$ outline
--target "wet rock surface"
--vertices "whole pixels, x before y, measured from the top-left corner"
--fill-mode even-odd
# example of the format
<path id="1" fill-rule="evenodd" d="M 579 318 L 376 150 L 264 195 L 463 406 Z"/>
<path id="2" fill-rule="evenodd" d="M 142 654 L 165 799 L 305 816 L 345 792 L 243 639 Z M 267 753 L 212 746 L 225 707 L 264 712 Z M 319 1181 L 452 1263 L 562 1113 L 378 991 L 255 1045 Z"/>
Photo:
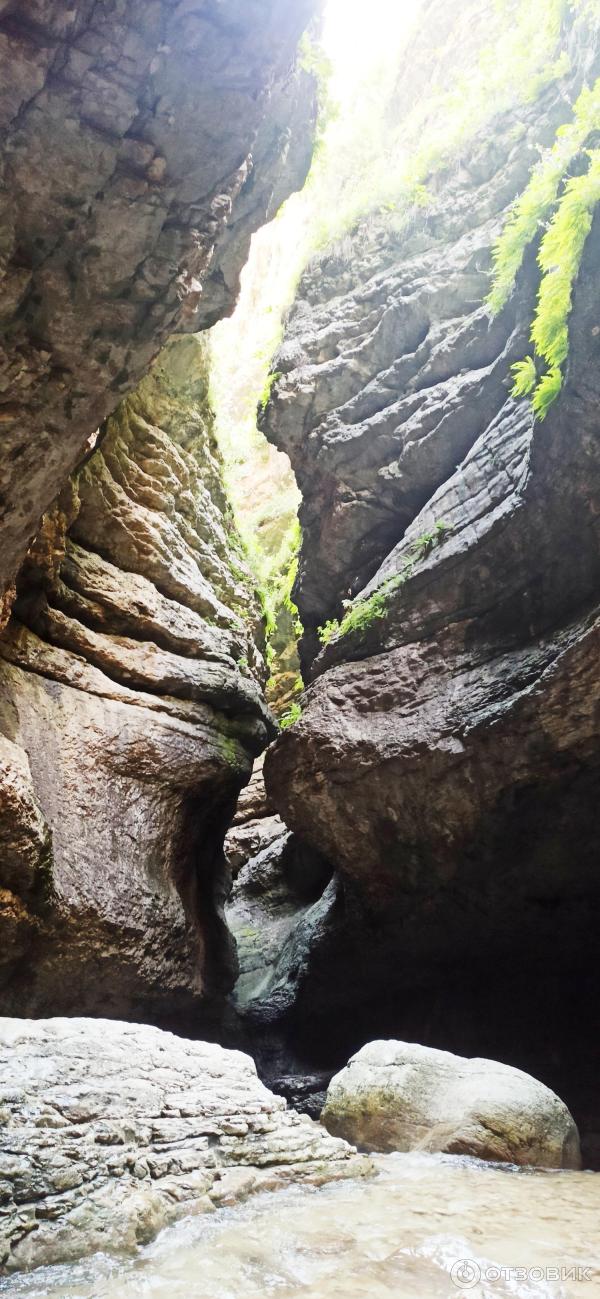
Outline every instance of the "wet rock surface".
<path id="1" fill-rule="evenodd" d="M 464 1155 L 497 1162 L 553 1168 L 581 1168 L 578 1130 L 567 1108 L 555 1094 L 527 1074 L 486 1059 L 466 1059 L 418 1045 L 385 1040 L 366 1045 L 330 1083 L 321 1120 L 330 1133 L 350 1140 L 363 1150 L 385 1152 L 414 1150 Z"/>
<path id="2" fill-rule="evenodd" d="M 368 1174 L 371 1166 L 344 1142 L 330 1137 L 319 1125 L 290 1111 L 260 1083 L 250 1057 L 200 1042 L 191 1042 L 153 1028 L 98 1020 L 56 1019 L 35 1022 L 0 1019 L 0 1104 L 3 1125 L 0 1146 L 0 1268 L 8 1271 L 76 1259 L 99 1250 L 110 1252 L 132 1250 L 153 1238 L 161 1228 L 183 1216 L 238 1202 L 252 1192 L 304 1181 L 318 1186 L 333 1179 Z"/>
<path id="3" fill-rule="evenodd" d="M 225 849 L 234 882 L 225 910 L 226 919 L 238 949 L 239 972 L 234 991 L 234 1005 L 253 1035 L 268 1026 L 282 1025 L 294 1005 L 316 931 L 329 910 L 331 891 L 331 865 L 304 840 L 289 832 L 280 817 L 274 815 L 262 775 L 263 756 L 255 763 L 250 784 L 242 791 L 231 829 L 225 841 Z M 274 1067 L 267 1065 L 269 1082 Z M 299 1078 L 297 1084 L 303 1092 L 304 1082 Z M 261 1052 L 257 1040 L 253 1037 L 260 1058 Z"/>

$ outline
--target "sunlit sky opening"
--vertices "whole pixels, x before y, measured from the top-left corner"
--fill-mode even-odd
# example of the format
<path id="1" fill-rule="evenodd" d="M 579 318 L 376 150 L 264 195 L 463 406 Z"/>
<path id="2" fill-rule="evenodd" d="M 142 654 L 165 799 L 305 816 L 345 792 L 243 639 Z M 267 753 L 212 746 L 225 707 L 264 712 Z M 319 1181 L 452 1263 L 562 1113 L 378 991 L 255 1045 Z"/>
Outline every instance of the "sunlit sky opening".
<path id="1" fill-rule="evenodd" d="M 365 5 L 365 0 L 328 0 L 325 10 L 323 41 L 327 54 L 333 65 L 331 90 L 335 98 L 342 99 L 352 93 L 353 87 L 362 82 L 373 66 L 396 50 L 413 26 L 422 7 L 423 0 L 369 0 Z"/>

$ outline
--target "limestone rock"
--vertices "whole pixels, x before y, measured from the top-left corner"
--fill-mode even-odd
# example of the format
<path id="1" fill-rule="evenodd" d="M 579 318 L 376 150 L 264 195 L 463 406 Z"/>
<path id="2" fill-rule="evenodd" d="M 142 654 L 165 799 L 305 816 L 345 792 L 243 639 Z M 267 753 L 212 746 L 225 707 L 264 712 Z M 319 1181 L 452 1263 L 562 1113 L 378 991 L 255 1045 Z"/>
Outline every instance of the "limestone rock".
<path id="1" fill-rule="evenodd" d="M 108 0 L 100 6 L 89 0 L 3 0 L 0 16 L 0 128 L 3 155 L 0 248 L 2 347 L 0 351 L 0 416 L 3 432 L 1 595 L 15 575 L 42 517 L 85 452 L 87 439 L 138 381 L 171 332 L 205 328 L 231 310 L 252 234 L 305 176 L 310 160 L 315 101 L 311 80 L 294 72 L 295 46 L 316 8 L 311 0 L 247 5 L 246 0 L 225 0 L 216 7 L 206 0 L 192 6 L 172 0 Z"/>
<path id="2" fill-rule="evenodd" d="M 235 978 L 236 956 L 222 916 L 229 883 L 221 845 L 237 795 L 274 726 L 262 695 L 264 668 L 260 609 L 226 501 L 208 397 L 207 349 L 203 341 L 184 337 L 172 341 L 142 383 L 109 420 L 87 460 L 46 517 L 19 576 L 14 616 L 0 639 L 0 740 L 6 759 L 0 775 L 0 911 L 2 1008 L 15 1013 L 85 1012 L 138 1017 L 189 1016 L 209 999 L 222 997 Z"/>
<path id="3" fill-rule="evenodd" d="M 304 1180 L 319 1184 L 339 1177 L 364 1175 L 370 1168 L 345 1142 L 329 1137 L 319 1125 L 290 1111 L 258 1081 L 253 1061 L 242 1054 L 138 1025 L 76 1018 L 39 1021 L 0 1019 L 0 1184 L 3 1192 L 0 1225 L 0 1268 L 9 1270 L 74 1260 L 92 1252 L 130 1250 L 150 1240 L 163 1226 L 186 1214 L 209 1211 L 216 1204 L 237 1202 L 251 1191 Z"/>
<path id="4" fill-rule="evenodd" d="M 276 814 L 266 792 L 263 773 L 264 753 L 256 759 L 249 782 L 241 791 L 229 831 L 225 841 L 225 853 L 233 880 L 247 862 L 285 833 L 285 826 Z"/>
<path id="5" fill-rule="evenodd" d="M 490 1060 L 466 1059 L 419 1045 L 393 1041 L 376 1041 L 366 1045 L 330 1083 L 321 1121 L 332 1134 L 345 1137 L 362 1149 L 381 1152 L 417 1150 L 476 1156 L 481 1159 L 554 1168 L 580 1168 L 581 1164 L 578 1131 L 569 1111 L 553 1092 L 523 1072 Z"/>
<path id="6" fill-rule="evenodd" d="M 235 1004 L 242 1013 L 250 1015 L 255 1023 L 273 1023 L 281 1019 L 293 1004 L 311 944 L 313 932 L 329 902 L 330 865 L 305 843 L 281 827 L 280 835 L 249 859 L 238 872 L 225 912 L 228 925 L 236 941 L 239 961 L 239 972 L 235 990 Z"/>
<path id="7" fill-rule="evenodd" d="M 402 232 L 384 215 L 366 221 L 309 269 L 298 287 L 263 424 L 270 438 L 289 453 L 303 492 L 301 555 L 295 596 L 307 634 L 302 650 L 310 681 L 299 721 L 276 740 L 265 761 L 266 788 L 285 824 L 325 856 L 336 870 L 344 906 L 342 921 L 305 984 L 304 1023 L 321 1045 L 345 1023 L 344 1058 L 369 1036 L 422 1037 L 468 1054 L 490 1054 L 571 1077 L 574 1088 L 597 1071 L 597 1038 L 585 1012 L 586 1064 L 573 1064 L 583 1041 L 572 1014 L 598 995 L 596 937 L 600 915 L 600 886 L 597 868 L 599 739 L 600 490 L 598 284 L 600 272 L 600 215 L 596 215 L 575 289 L 569 326 L 570 352 L 562 394 L 543 422 L 534 420 L 530 404 L 509 397 L 511 362 L 526 355 L 540 274 L 532 248 L 506 309 L 491 322 L 486 304 L 493 244 L 543 145 L 570 116 L 582 79 L 592 84 L 600 72 L 597 41 L 571 42 L 569 75 L 520 109 L 518 134 L 512 112 L 500 116 L 461 150 L 460 161 L 428 178 L 429 209 L 414 212 Z M 320 645 L 316 626 L 344 616 L 344 598 L 367 604 L 363 624 Z M 368 599 L 377 591 L 386 597 L 370 617 Z"/>

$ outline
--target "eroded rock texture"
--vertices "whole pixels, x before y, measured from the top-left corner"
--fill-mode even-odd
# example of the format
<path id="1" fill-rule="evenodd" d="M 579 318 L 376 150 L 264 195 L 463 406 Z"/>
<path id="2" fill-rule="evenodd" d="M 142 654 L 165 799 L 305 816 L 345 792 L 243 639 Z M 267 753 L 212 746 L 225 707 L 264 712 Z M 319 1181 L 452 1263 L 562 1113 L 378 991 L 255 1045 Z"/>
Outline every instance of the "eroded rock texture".
<path id="1" fill-rule="evenodd" d="M 3 758 L 1 837 L 2 1008 L 32 1014 L 56 1010 L 149 1016 L 189 1014 L 203 995 L 223 992 L 235 977 L 235 954 L 221 913 L 228 886 L 221 845 L 237 796 L 273 727 L 261 693 L 265 670 L 259 650 L 260 611 L 224 495 L 209 403 L 206 345 L 194 337 L 171 342 L 145 380 L 108 421 L 98 446 L 49 514 L 20 574 L 13 616 L 0 642 L 0 729 Z"/>
<path id="2" fill-rule="evenodd" d="M 75 1018 L 40 1021 L 0 1020 L 0 1101 L 3 1119 L 0 1164 L 2 1207 L 0 1214 L 0 1271 L 74 1260 L 98 1250 L 120 1253 L 150 1241 L 162 1227 L 190 1213 L 210 1212 L 215 1206 L 236 1203 L 255 1190 L 265 1190 L 303 1181 L 317 1185 L 343 1177 L 365 1175 L 371 1168 L 346 1142 L 330 1137 L 321 1126 L 290 1111 L 259 1082 L 252 1059 L 240 1053 L 182 1039 L 149 1027 Z"/>
<path id="3" fill-rule="evenodd" d="M 520 112 L 520 128 L 510 114 L 464 152 L 460 165 L 433 178 L 434 207 L 400 235 L 372 222 L 306 273 L 275 368 L 281 374 L 265 417 L 266 432 L 291 456 L 303 494 L 303 547 L 296 596 L 305 627 L 304 662 L 311 679 L 301 720 L 279 739 L 266 760 L 267 789 L 286 824 L 336 864 L 340 879 L 339 919 L 305 979 L 303 1020 L 308 1038 L 318 1039 L 313 1014 L 323 1013 L 322 1050 L 345 1021 L 344 1049 L 380 1031 L 545 1070 L 544 1081 L 589 1080 L 596 1035 L 583 1008 L 593 992 L 600 895 L 597 866 L 600 691 L 598 674 L 600 350 L 596 308 L 600 267 L 600 217 L 596 217 L 575 291 L 566 387 L 544 423 L 534 422 L 529 405 L 508 397 L 510 363 L 526 355 L 538 277 L 533 250 L 505 312 L 492 322 L 483 303 L 489 286 L 490 250 L 514 197 L 524 188 L 539 145 L 552 141 L 582 80 L 598 77 L 597 43 L 577 48 L 572 76 Z M 384 616 L 320 649 L 314 629 L 342 612 L 342 598 L 375 591 L 390 579 Z M 343 1016 L 351 987 L 352 1013 Z"/>
<path id="4" fill-rule="evenodd" d="M 316 6 L 309 0 L 282 5 L 276 0 L 137 0 L 2 0 L 0 7 L 0 142 L 2 153 L 2 197 L 0 207 L 0 316 L 4 333 L 0 353 L 0 414 L 2 437 L 0 592 L 9 586 L 46 510 L 85 451 L 86 440 L 137 382 L 171 332 L 207 327 L 231 308 L 252 233 L 304 176 L 309 163 L 314 102 L 310 83 L 293 72 L 295 45 Z"/>
<path id="5" fill-rule="evenodd" d="M 235 1042 L 252 1051 L 263 1080 L 295 1106 L 315 1117 L 319 1117 L 330 1075 L 311 1072 L 310 1054 L 297 1054 L 288 1032 L 288 1023 L 318 940 L 319 932 L 327 922 L 336 891 L 331 886 L 332 866 L 304 840 L 289 832 L 265 792 L 262 757 L 257 760 L 248 786 L 241 792 L 232 826 L 225 840 L 225 852 L 234 885 L 225 907 L 225 919 L 236 943 L 239 969 L 231 1000 L 233 1012 L 227 1027 Z"/>

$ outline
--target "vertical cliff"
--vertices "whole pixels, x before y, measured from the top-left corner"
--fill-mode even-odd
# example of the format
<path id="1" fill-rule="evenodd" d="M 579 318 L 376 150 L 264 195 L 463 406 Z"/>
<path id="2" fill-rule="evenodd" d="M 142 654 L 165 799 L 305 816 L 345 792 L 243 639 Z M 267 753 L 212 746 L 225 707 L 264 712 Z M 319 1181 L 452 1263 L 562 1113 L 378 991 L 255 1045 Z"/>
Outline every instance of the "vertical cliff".
<path id="1" fill-rule="evenodd" d="M 14 1011 L 81 1009 L 154 1015 L 189 1012 L 200 994 L 220 992 L 232 981 L 236 959 L 220 914 L 226 889 L 221 843 L 238 792 L 272 726 L 262 698 L 265 670 L 258 646 L 262 631 L 259 607 L 224 494 L 209 402 L 207 348 L 197 337 L 172 341 L 135 393 L 121 404 L 102 430 L 99 444 L 49 513 L 19 575 L 13 616 L 0 643 L 0 726 L 5 763 L 2 790 L 5 835 L 2 868 L 3 1006 Z"/>
<path id="2" fill-rule="evenodd" d="M 498 315 L 489 308 L 493 248 L 533 170 L 570 126 L 580 92 L 600 76 L 596 27 L 570 13 L 563 24 L 553 74 L 429 172 L 426 187 L 400 227 L 384 209 L 370 216 L 306 270 L 273 371 L 277 374 L 262 425 L 275 444 L 289 453 L 302 491 L 303 542 L 295 596 L 306 631 L 302 656 L 309 685 L 298 721 L 269 752 L 265 769 L 269 796 L 287 824 L 337 867 L 337 891 L 316 933 L 295 1003 L 296 1032 L 325 1056 L 337 1035 L 341 1051 L 381 1032 L 498 1056 L 585 1083 L 596 1041 L 583 1007 L 597 993 L 594 953 L 600 903 L 597 874 L 599 734 L 598 642 L 599 546 L 597 503 L 600 467 L 598 443 L 600 216 L 594 219 L 574 288 L 562 392 L 543 420 L 526 399 L 511 395 L 511 367 L 527 355 L 540 284 L 539 241 L 571 179 L 588 172 L 599 123 L 592 120 L 560 174 L 556 197 L 532 232 L 513 291 Z M 421 71 L 418 36 L 405 74 Z"/>
<path id="3" fill-rule="evenodd" d="M 252 233 L 306 177 L 316 112 L 313 80 L 295 66 L 298 38 L 318 7 L 309 0 L 214 3 L 210 0 L 3 1 L 0 5 L 0 127 L 3 191 L 0 207 L 0 420 L 4 432 L 0 465 L 0 582 L 3 635 L 0 640 L 0 998 L 7 1013 L 98 1012 L 144 1018 L 187 1017 L 227 990 L 234 980 L 237 958 L 222 916 L 227 884 L 221 844 L 238 794 L 274 727 L 264 700 L 264 631 L 254 586 L 227 502 L 211 407 L 207 348 L 195 335 L 232 310 Z"/>
<path id="4" fill-rule="evenodd" d="M 196 330 L 214 322 L 232 307 L 252 233 L 304 176 L 310 160 L 314 103 L 308 79 L 293 70 L 297 41 L 317 6 L 308 0 L 282 6 L 274 0 L 224 0 L 108 0 L 100 6 L 93 0 L 3 0 L 0 10 L 2 197 L 0 212 L 0 309 L 3 331 L 0 359 L 0 416 L 3 432 L 0 588 L 4 593 L 36 532 L 40 518 L 83 455 L 87 438 L 135 385 L 171 332 Z"/>

